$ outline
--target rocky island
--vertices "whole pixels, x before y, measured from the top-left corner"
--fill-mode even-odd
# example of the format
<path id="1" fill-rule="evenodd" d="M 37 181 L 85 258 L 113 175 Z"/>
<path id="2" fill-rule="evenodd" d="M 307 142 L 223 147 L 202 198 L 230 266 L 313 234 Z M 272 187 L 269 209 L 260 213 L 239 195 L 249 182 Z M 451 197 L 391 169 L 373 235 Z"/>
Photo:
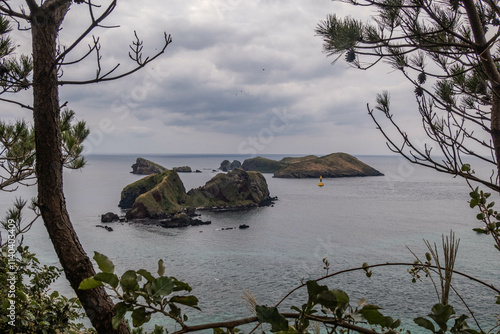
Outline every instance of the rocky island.
<path id="1" fill-rule="evenodd" d="M 138 157 L 140 158 L 137 158 L 136 163 L 131 166 L 133 170 L 132 171 L 133 174 L 146 175 L 154 174 L 163 172 L 167 170 L 166 168 L 160 165 L 143 158 Z"/>
<path id="2" fill-rule="evenodd" d="M 321 176 L 325 178 L 362 176 L 382 176 L 383 174 L 356 158 L 346 153 L 334 153 L 320 157 L 312 155 L 301 157 L 286 157 L 278 161 L 261 157 L 246 159 L 241 167 L 248 171 L 259 171 L 263 173 L 274 173 L 273 177 L 280 178 L 318 178 Z"/>
<path id="3" fill-rule="evenodd" d="M 241 169 L 236 169 L 226 174 L 218 174 L 201 187 L 186 192 L 185 188 L 177 172 L 173 170 L 168 170 L 164 172 L 145 177 L 125 187 L 121 194 L 120 207 L 128 210 L 126 214 L 127 219 L 152 219 L 186 221 L 186 216 L 190 217 L 194 215 L 194 210 L 212 210 L 216 211 L 245 209 L 251 207 L 270 205 L 273 200 L 270 195 L 266 181 L 263 175 L 258 172 L 248 172 Z M 187 214 L 179 217 L 179 213 Z"/>

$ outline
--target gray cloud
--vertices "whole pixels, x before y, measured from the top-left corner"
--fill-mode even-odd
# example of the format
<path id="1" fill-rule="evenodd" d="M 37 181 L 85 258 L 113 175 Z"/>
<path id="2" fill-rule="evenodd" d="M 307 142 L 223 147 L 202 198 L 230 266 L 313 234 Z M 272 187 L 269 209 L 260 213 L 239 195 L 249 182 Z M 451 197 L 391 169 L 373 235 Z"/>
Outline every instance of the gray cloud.
<path id="1" fill-rule="evenodd" d="M 403 96 L 393 104 L 403 113 L 411 110 L 408 101 L 413 97 L 397 73 L 388 74 L 389 69 L 383 65 L 368 72 L 351 70 L 341 59 L 334 67 L 321 51 L 321 39 L 313 34 L 315 26 L 330 13 L 347 14 L 352 7 L 326 0 L 318 1 L 296 0 L 284 1 L 276 0 L 246 1 L 241 0 L 181 1 L 149 0 L 138 6 L 136 1 L 122 0 L 107 23 L 119 24 L 120 28 L 98 30 L 102 45 L 103 68 L 108 70 L 120 62 L 120 72 L 133 67 L 127 55 L 135 30 L 144 41 L 144 54 L 152 54 L 162 45 L 163 31 L 172 34 L 173 41 L 164 55 L 141 72 L 115 82 L 84 86 L 64 86 L 61 90 L 61 99 L 77 112 L 77 117 L 86 120 L 100 142 L 90 143 L 94 152 L 123 152 L 146 147 L 152 153 L 186 152 L 201 153 L 238 153 L 238 144 L 247 143 L 249 138 L 272 134 L 273 142 L 267 143 L 261 153 L 309 153 L 301 151 L 309 148 L 308 141 L 315 151 L 310 153 L 328 153 L 334 148 L 353 153 L 373 152 L 372 146 L 379 143 L 379 153 L 387 153 L 382 139 L 373 131 L 365 131 L 352 141 L 355 129 L 373 129 L 374 125 L 366 112 L 366 103 L 373 101 L 376 93 L 386 89 Z M 61 42 L 67 44 L 85 28 L 86 7 L 74 5 L 61 31 Z M 90 60 L 64 70 L 64 79 L 89 79 L 95 75 L 95 60 Z M 75 59 L 87 51 L 88 38 L 70 58 Z M 169 144 L 176 141 L 185 146 L 176 147 Z M 1 117 L 11 117 L 8 113 L 1 111 Z"/>

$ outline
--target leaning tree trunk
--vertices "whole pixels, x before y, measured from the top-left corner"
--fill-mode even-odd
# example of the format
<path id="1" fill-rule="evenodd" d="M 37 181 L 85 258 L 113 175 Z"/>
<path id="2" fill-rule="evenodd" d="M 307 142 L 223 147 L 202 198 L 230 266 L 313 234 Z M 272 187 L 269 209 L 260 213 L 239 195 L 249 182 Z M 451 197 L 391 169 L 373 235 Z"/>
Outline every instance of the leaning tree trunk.
<path id="1" fill-rule="evenodd" d="M 74 230 L 67 211 L 63 190 L 63 176 L 60 122 L 60 111 L 58 93 L 57 70 L 55 66 L 56 48 L 56 40 L 59 27 L 70 5 L 70 1 L 47 1 L 40 7 L 34 5 L 34 1 L 31 1 L 33 64 L 34 119 L 36 150 L 36 171 L 38 183 L 38 203 L 43 220 L 60 262 L 67 278 L 78 297 L 95 329 L 101 334 L 118 333 L 124 334 L 129 332 L 124 322 L 117 330 L 112 329 L 113 302 L 102 287 L 89 290 L 79 290 L 78 286 L 83 279 L 95 275 L 93 265 L 83 249 Z"/>

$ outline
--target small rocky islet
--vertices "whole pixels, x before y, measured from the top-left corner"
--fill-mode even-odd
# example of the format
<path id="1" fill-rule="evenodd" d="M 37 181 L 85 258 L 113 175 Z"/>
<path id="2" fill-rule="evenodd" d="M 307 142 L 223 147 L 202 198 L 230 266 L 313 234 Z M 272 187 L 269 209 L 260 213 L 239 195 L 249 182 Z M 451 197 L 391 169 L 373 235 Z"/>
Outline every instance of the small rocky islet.
<path id="1" fill-rule="evenodd" d="M 334 153 L 326 156 L 320 157 L 312 155 L 301 157 L 287 157 L 278 161 L 260 157 L 246 159 L 242 164 L 236 160 L 232 162 L 225 160 L 221 163 L 219 170 L 226 172 L 217 174 L 203 186 L 191 190 L 187 192 L 178 174 L 182 172 L 191 172 L 191 168 L 186 166 L 169 169 L 143 158 L 138 158 L 136 162 L 132 167 L 133 173 L 147 176 L 127 186 L 122 190 L 119 207 L 126 211 L 125 218 L 109 212 L 101 216 L 101 222 L 125 220 L 159 225 L 165 227 L 180 227 L 207 224 L 211 223 L 197 218 L 196 210 L 227 211 L 241 210 L 261 206 L 268 206 L 274 203 L 276 197 L 271 197 L 266 180 L 262 173 L 273 173 L 273 177 L 284 178 L 302 178 L 372 176 L 379 176 L 383 174 L 352 156 L 345 153 Z"/>

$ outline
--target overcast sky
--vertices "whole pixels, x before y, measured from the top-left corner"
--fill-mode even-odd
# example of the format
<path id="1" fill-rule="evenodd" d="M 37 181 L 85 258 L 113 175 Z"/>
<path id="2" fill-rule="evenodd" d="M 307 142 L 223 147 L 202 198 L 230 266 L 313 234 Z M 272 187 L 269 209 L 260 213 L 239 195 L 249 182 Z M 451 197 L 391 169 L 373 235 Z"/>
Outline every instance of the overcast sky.
<path id="1" fill-rule="evenodd" d="M 383 64 L 370 71 L 360 71 L 349 67 L 341 58 L 334 66 L 323 52 L 321 37 L 315 36 L 314 27 L 330 13 L 359 16 L 359 9 L 327 0 L 168 0 L 144 0 L 139 6 L 137 1 L 120 0 L 116 9 L 105 24 L 121 26 L 114 29 L 97 29 L 94 33 L 100 37 L 103 72 L 119 63 L 122 71 L 133 65 L 128 58 L 128 46 L 133 39 L 134 29 L 144 41 L 144 58 L 162 47 L 163 32 L 171 34 L 173 41 L 159 59 L 140 72 L 115 82 L 81 86 L 63 86 L 60 91 L 60 99 L 77 112 L 77 118 L 86 120 L 92 134 L 86 143 L 87 153 L 159 153 L 324 154 L 341 151 L 353 154 L 390 154 L 380 133 L 367 113 L 366 103 L 373 104 L 376 94 L 384 90 L 391 91 L 393 109 L 402 125 L 410 132 L 419 127 L 412 116 L 416 111 L 412 91 L 400 74 Z M 88 16 L 84 6 L 73 5 L 60 34 L 61 43 L 67 45 L 87 27 Z M 96 68 L 93 57 L 78 65 L 64 68 L 63 80 L 94 78 Z M 5 104 L 0 113 L 1 118 L 30 117 L 30 113 Z M 29 34 L 16 38 L 21 51 L 30 46 Z M 87 48 L 88 40 L 68 58 L 77 59 Z"/>

